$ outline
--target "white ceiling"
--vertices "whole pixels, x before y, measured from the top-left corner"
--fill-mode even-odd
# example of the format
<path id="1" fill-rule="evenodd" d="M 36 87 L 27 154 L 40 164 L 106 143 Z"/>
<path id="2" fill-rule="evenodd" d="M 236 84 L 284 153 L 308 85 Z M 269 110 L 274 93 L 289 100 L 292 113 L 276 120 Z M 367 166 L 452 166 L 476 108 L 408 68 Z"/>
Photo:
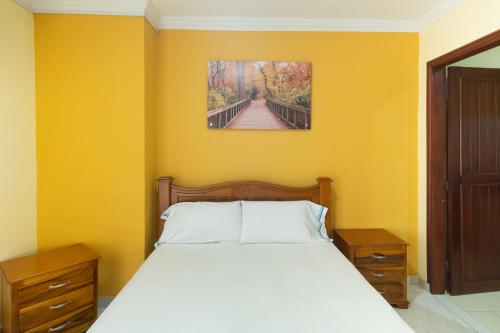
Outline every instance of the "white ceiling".
<path id="1" fill-rule="evenodd" d="M 304 18 L 309 19 L 318 18 L 322 19 L 397 20 L 417 20 L 444 0 L 152 0 L 162 16 L 175 17 L 223 17 L 268 18 Z"/>
<path id="2" fill-rule="evenodd" d="M 458 7 L 464 0 L 13 0 L 35 13 L 105 14 L 146 16 L 151 23 L 159 29 L 192 29 L 225 30 L 306 31 L 420 31 L 440 17 Z"/>

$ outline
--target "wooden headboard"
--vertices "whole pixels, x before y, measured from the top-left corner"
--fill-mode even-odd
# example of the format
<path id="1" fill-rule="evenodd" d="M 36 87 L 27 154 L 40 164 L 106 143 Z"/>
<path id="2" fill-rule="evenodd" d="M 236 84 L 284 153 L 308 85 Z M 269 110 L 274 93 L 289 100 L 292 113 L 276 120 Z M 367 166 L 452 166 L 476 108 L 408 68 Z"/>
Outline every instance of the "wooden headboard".
<path id="1" fill-rule="evenodd" d="M 331 189 L 331 179 L 326 177 L 317 178 L 317 184 L 306 187 L 290 187 L 257 181 L 235 181 L 223 183 L 197 188 L 187 188 L 175 185 L 172 177 L 162 177 L 158 179 L 159 211 L 159 215 L 172 205 L 181 202 L 210 201 L 262 200 L 276 201 L 295 200 L 308 200 L 318 203 L 330 209 L 326 217 L 326 228 L 329 235 L 331 236 L 333 229 L 330 219 Z M 163 232 L 164 220 L 158 219 L 157 239 Z"/>

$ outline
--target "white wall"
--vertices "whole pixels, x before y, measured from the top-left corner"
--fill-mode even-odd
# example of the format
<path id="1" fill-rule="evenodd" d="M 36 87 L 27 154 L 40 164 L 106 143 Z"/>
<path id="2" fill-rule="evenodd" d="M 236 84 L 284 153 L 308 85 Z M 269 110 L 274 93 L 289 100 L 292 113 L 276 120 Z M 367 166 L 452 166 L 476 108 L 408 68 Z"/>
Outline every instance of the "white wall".
<path id="1" fill-rule="evenodd" d="M 34 26 L 32 14 L 10 0 L 0 0 L 0 261 L 30 253 L 35 251 L 37 246 L 36 233 L 36 191 L 35 112 L 34 44 Z"/>
<path id="2" fill-rule="evenodd" d="M 37 246 L 36 235 L 36 191 L 35 112 L 34 44 L 34 27 L 32 14 L 10 0 L 0 0 L 0 261 L 34 252 Z"/>
<path id="3" fill-rule="evenodd" d="M 426 248 L 426 113 L 426 65 L 428 61 L 460 47 L 483 36 L 500 29 L 500 0 L 466 0 L 464 3 L 422 31 L 420 35 L 419 68 L 419 131 L 418 135 L 419 149 L 419 230 L 419 276 L 426 279 L 427 275 Z"/>
<path id="4" fill-rule="evenodd" d="M 0 162 L 0 261 L 15 256 L 19 256 L 34 251 L 36 247 L 36 184 L 35 121 L 35 89 L 34 66 L 34 31 L 33 14 L 9 0 L 0 0 L 0 7 Z"/>
<path id="5" fill-rule="evenodd" d="M 457 62 L 449 66 L 471 67 L 478 68 L 500 68 L 500 46 L 491 49 L 483 52 L 465 59 Z"/>

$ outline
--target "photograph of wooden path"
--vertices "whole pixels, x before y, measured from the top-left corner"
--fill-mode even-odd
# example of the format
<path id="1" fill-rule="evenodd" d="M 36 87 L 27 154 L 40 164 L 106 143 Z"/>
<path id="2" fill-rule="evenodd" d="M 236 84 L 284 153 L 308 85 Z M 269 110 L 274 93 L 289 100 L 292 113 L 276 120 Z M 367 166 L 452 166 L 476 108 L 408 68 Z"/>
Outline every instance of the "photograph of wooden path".
<path id="1" fill-rule="evenodd" d="M 226 127 L 232 129 L 236 128 L 247 129 L 260 129 L 264 128 L 271 129 L 287 129 L 292 127 L 282 120 L 269 109 L 263 100 L 252 100 L 249 106 L 240 112 Z"/>
<path id="2" fill-rule="evenodd" d="M 311 129 L 311 64 L 304 62 L 243 61 L 210 61 L 208 65 L 208 105 L 207 124 L 210 129 L 270 129 L 274 130 L 285 129 Z"/>

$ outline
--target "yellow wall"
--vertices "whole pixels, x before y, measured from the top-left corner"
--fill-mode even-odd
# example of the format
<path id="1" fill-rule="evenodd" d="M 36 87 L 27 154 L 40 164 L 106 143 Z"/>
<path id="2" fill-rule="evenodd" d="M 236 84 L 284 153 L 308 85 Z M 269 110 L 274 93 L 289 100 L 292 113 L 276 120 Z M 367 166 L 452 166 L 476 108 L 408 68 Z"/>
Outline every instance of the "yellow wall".
<path id="1" fill-rule="evenodd" d="M 145 227 L 155 223 L 155 178 L 159 175 L 173 175 L 181 184 L 198 185 L 232 179 L 258 179 L 293 185 L 308 185 L 319 175 L 331 176 L 334 180 L 334 218 L 337 227 L 386 227 L 410 243 L 410 273 L 417 272 L 416 175 L 416 137 L 418 36 L 414 33 L 314 33 L 163 31 L 158 35 L 142 17 L 40 14 L 35 16 L 35 44 L 36 48 L 38 173 L 38 228 L 39 248 L 46 249 L 75 242 L 84 242 L 101 254 L 100 294 L 113 295 L 123 286 L 141 262 L 152 238 Z M 313 110 L 311 131 L 210 131 L 206 129 L 206 68 L 208 59 L 241 59 L 300 60 L 313 62 Z"/>
<path id="2" fill-rule="evenodd" d="M 36 176 L 35 143 L 35 101 L 34 38 L 33 15 L 12 1 L 0 1 L 0 82 L 0 261 L 34 252 L 37 246 L 36 233 Z"/>
<path id="3" fill-rule="evenodd" d="M 114 295 L 127 281 L 143 260 L 144 256 L 145 212 L 145 84 L 144 17 L 36 14 L 35 21 L 37 120 L 38 193 L 38 240 L 40 249 L 46 249 L 76 242 L 84 242 L 102 255 L 100 270 L 100 293 L 104 295 Z"/>
<path id="4" fill-rule="evenodd" d="M 425 205 L 425 65 L 427 61 L 500 28 L 498 17 L 500 3 L 495 0 L 466 0 L 462 5 L 424 30 L 419 37 L 416 33 L 245 32 L 162 31 L 160 37 L 142 17 L 78 15 L 35 15 L 38 173 L 38 239 L 41 250 L 75 242 L 85 242 L 102 254 L 101 277 L 101 294 L 110 295 L 118 291 L 140 264 L 152 238 L 146 226 L 155 223 L 154 180 L 158 175 L 171 175 L 184 185 L 198 185 L 233 179 L 259 179 L 294 185 L 307 185 L 320 175 L 334 178 L 333 215 L 336 227 L 385 227 L 409 242 L 410 272 L 426 276 Z M 32 251 L 37 241 L 33 234 L 35 214 L 34 198 L 35 168 L 33 139 L 33 16 L 9 1 L 2 1 L 0 9 L 0 41 L 10 47 L 0 54 L 0 63 L 8 72 L 0 78 L 0 108 L 13 111 L 2 113 L 1 148 L 10 163 L 0 164 L 2 186 L 0 214 L 2 249 L 0 259 Z M 313 62 L 313 110 L 311 131 L 210 131 L 206 129 L 206 66 L 209 59 L 303 60 Z M 417 150 L 417 99 L 418 103 L 418 155 Z M 418 225 L 417 220 L 417 182 L 418 188 Z M 417 73 L 420 77 L 419 94 Z"/>
<path id="5" fill-rule="evenodd" d="M 418 35 L 414 33 L 229 32 L 188 31 L 161 31 L 158 125 L 158 170 L 160 175 L 173 175 L 180 185 L 199 185 L 234 179 L 257 179 L 292 185 L 310 185 L 318 175 L 333 177 L 333 216 L 336 227 L 385 227 L 409 242 L 409 273 L 417 273 L 417 101 Z M 206 86 L 207 62 L 211 59 L 283 60 L 309 61 L 313 63 L 312 129 L 308 131 L 232 131 L 210 130 L 206 129 Z"/>
<path id="6" fill-rule="evenodd" d="M 498 13 L 500 13 L 500 0 L 466 0 L 463 4 L 422 31 L 420 37 L 419 74 L 420 79 L 419 84 L 418 151 L 419 166 L 418 170 L 419 180 L 418 210 L 419 246 L 419 274 L 424 280 L 427 276 L 426 263 L 426 140 L 426 117 L 425 113 L 426 93 L 426 62 L 475 40 L 500 28 L 500 21 Z"/>
<path id="7" fill-rule="evenodd" d="M 159 41 L 159 33 L 155 31 L 148 21 L 144 19 L 144 42 L 145 62 L 144 66 L 145 78 L 145 187 L 145 211 L 146 217 L 145 240 L 145 254 L 148 254 L 153 249 L 153 245 L 156 240 L 155 237 L 156 224 L 158 220 L 157 211 L 156 189 L 157 169 L 157 130 L 157 94 L 158 90 L 157 83 Z"/>

